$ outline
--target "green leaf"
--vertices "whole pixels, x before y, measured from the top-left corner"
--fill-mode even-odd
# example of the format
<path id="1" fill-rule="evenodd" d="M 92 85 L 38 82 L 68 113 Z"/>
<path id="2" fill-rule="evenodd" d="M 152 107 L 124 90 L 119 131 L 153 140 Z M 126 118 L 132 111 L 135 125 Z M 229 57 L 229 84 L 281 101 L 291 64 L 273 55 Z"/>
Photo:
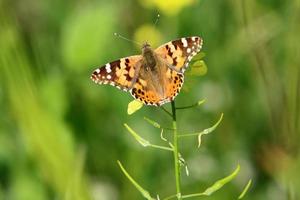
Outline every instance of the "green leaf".
<path id="1" fill-rule="evenodd" d="M 203 52 L 201 52 L 199 53 L 193 57 L 194 62 L 195 61 L 202 60 L 205 56 L 206 54 Z"/>
<path id="2" fill-rule="evenodd" d="M 125 123 L 124 125 L 129 132 L 141 145 L 145 147 L 150 145 L 150 142 L 146 140 L 139 135 Z"/>
<path id="3" fill-rule="evenodd" d="M 249 189 L 251 185 L 252 181 L 251 179 L 250 179 L 245 187 L 242 192 L 239 196 L 238 199 L 242 199 L 245 195 Z"/>
<path id="4" fill-rule="evenodd" d="M 198 134 L 198 148 L 200 148 L 202 139 L 201 140 L 202 136 L 202 135 L 206 135 L 210 133 L 215 130 L 222 120 L 223 118 L 223 113 L 222 113 L 217 123 L 215 124 L 211 127 L 204 130 Z"/>
<path id="5" fill-rule="evenodd" d="M 134 100 L 132 101 L 128 104 L 127 112 L 129 116 L 130 115 L 137 111 L 143 107 L 143 103 L 137 100 Z"/>
<path id="6" fill-rule="evenodd" d="M 202 76 L 206 74 L 207 72 L 207 66 L 203 60 L 197 60 L 199 61 L 195 61 L 191 66 L 191 71 L 188 72 L 189 75 L 198 76 Z"/>
<path id="7" fill-rule="evenodd" d="M 173 149 L 168 147 L 152 144 L 148 141 L 143 138 L 139 135 L 132 129 L 126 124 L 124 124 L 124 125 L 129 132 L 142 146 L 147 147 L 151 147 L 156 148 L 162 150 L 173 151 Z"/>
<path id="8" fill-rule="evenodd" d="M 149 200 L 155 200 L 154 197 L 153 199 L 147 190 L 146 190 L 135 181 L 129 174 L 125 169 L 121 163 L 122 162 L 118 161 L 117 162 L 122 171 L 129 180 L 136 188 L 142 195 L 144 197 Z"/>
<path id="9" fill-rule="evenodd" d="M 206 189 L 203 193 L 203 195 L 205 195 L 209 196 L 213 193 L 220 189 L 226 184 L 232 180 L 234 178 L 235 178 L 238 173 L 240 169 L 240 165 L 238 165 L 236 169 L 235 169 L 233 173 L 232 173 L 228 176 L 215 182 L 212 186 Z"/>
<path id="10" fill-rule="evenodd" d="M 156 128 L 159 128 L 160 130 L 161 126 L 159 123 L 158 123 L 146 117 L 143 118 L 149 123 Z"/>
<path id="11" fill-rule="evenodd" d="M 204 98 L 203 100 L 199 100 L 197 103 L 198 106 L 202 104 L 206 101 Z"/>
<path id="12" fill-rule="evenodd" d="M 231 174 L 226 177 L 215 182 L 211 187 L 207 188 L 204 192 L 200 193 L 189 194 L 185 195 L 182 196 L 182 199 L 185 199 L 193 197 L 205 196 L 209 196 L 220 189 L 226 184 L 232 180 L 234 178 L 235 178 L 238 173 L 240 169 L 240 165 L 238 165 L 234 171 Z M 170 196 L 171 199 L 174 196 Z"/>

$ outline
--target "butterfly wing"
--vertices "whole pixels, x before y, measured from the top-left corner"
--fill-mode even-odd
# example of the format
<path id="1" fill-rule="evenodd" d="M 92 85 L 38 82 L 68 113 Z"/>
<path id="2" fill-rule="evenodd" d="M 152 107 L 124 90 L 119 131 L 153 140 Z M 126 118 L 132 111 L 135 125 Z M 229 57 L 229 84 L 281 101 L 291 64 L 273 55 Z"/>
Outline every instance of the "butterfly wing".
<path id="1" fill-rule="evenodd" d="M 141 55 L 136 55 L 134 56 L 133 56 L 122 58 L 118 60 L 108 63 L 105 65 L 98 68 L 92 73 L 91 78 L 95 83 L 100 84 L 109 84 L 118 88 L 119 89 L 126 91 L 130 90 L 133 85 L 134 80 L 137 75 L 142 57 Z"/>
<path id="2" fill-rule="evenodd" d="M 200 37 L 195 36 L 193 37 L 187 37 L 171 41 L 167 43 L 162 45 L 155 50 L 155 53 L 161 57 L 167 63 L 169 67 L 173 68 L 176 71 L 180 73 L 184 73 L 189 64 L 189 63 L 194 56 L 200 51 L 202 47 L 203 41 Z"/>

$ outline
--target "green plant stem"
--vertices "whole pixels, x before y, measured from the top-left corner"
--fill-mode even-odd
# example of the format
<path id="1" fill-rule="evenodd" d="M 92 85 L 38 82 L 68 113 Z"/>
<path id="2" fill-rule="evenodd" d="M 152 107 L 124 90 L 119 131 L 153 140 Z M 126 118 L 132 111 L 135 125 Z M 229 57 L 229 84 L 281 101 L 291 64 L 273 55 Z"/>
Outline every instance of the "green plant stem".
<path id="1" fill-rule="evenodd" d="M 173 139 L 173 145 L 174 151 L 173 149 L 174 159 L 175 176 L 176 184 L 176 188 L 177 198 L 178 200 L 182 200 L 181 193 L 181 186 L 180 171 L 180 167 L 178 149 L 178 136 L 177 127 L 176 116 L 176 112 L 175 101 L 173 101 L 171 102 L 172 110 L 172 114 L 173 124 L 172 122 L 173 128 L 173 134 L 174 132 Z"/>
<path id="2" fill-rule="evenodd" d="M 171 114 L 167 109 L 166 109 L 162 106 L 159 107 L 167 114 L 171 117 L 173 118 L 172 112 Z"/>
<path id="3" fill-rule="evenodd" d="M 199 105 L 198 101 L 197 103 L 187 106 L 177 107 L 176 110 L 188 109 L 191 108 L 195 107 Z"/>

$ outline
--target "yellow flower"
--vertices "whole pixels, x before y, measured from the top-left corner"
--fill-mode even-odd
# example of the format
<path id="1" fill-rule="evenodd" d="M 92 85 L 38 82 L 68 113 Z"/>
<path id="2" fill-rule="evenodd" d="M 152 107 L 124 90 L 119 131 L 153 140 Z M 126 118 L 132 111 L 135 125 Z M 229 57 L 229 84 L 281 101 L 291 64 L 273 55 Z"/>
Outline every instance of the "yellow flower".
<path id="1" fill-rule="evenodd" d="M 140 0 L 141 4 L 145 7 L 150 8 L 156 7 L 157 8 L 163 13 L 167 15 L 175 15 L 179 13 L 183 8 L 190 5 L 196 1 L 194 0 Z"/>
<path id="2" fill-rule="evenodd" d="M 144 25 L 143 25 L 137 29 L 134 35 L 134 40 L 140 43 L 144 43 L 147 42 L 154 48 L 161 44 L 162 40 L 162 36 L 160 32 L 152 25 L 146 25 L 148 24 Z"/>

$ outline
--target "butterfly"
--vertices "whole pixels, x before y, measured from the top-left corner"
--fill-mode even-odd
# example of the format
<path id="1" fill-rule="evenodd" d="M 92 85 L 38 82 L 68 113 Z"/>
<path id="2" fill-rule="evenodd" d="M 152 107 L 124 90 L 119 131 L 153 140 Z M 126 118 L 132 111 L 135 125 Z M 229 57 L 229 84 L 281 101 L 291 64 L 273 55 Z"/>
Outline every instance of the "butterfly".
<path id="1" fill-rule="evenodd" d="M 194 36 L 192 37 L 186 37 L 174 40 L 164 44 L 154 50 L 151 47 L 148 43 L 142 44 L 142 54 L 122 58 L 104 65 L 98 68 L 92 73 L 91 78 L 96 84 L 109 84 L 127 92 L 130 92 L 133 97 L 147 105 L 160 106 L 173 100 L 179 93 L 184 81 L 184 73 L 193 57 L 201 50 L 203 41 L 200 37 Z"/>

